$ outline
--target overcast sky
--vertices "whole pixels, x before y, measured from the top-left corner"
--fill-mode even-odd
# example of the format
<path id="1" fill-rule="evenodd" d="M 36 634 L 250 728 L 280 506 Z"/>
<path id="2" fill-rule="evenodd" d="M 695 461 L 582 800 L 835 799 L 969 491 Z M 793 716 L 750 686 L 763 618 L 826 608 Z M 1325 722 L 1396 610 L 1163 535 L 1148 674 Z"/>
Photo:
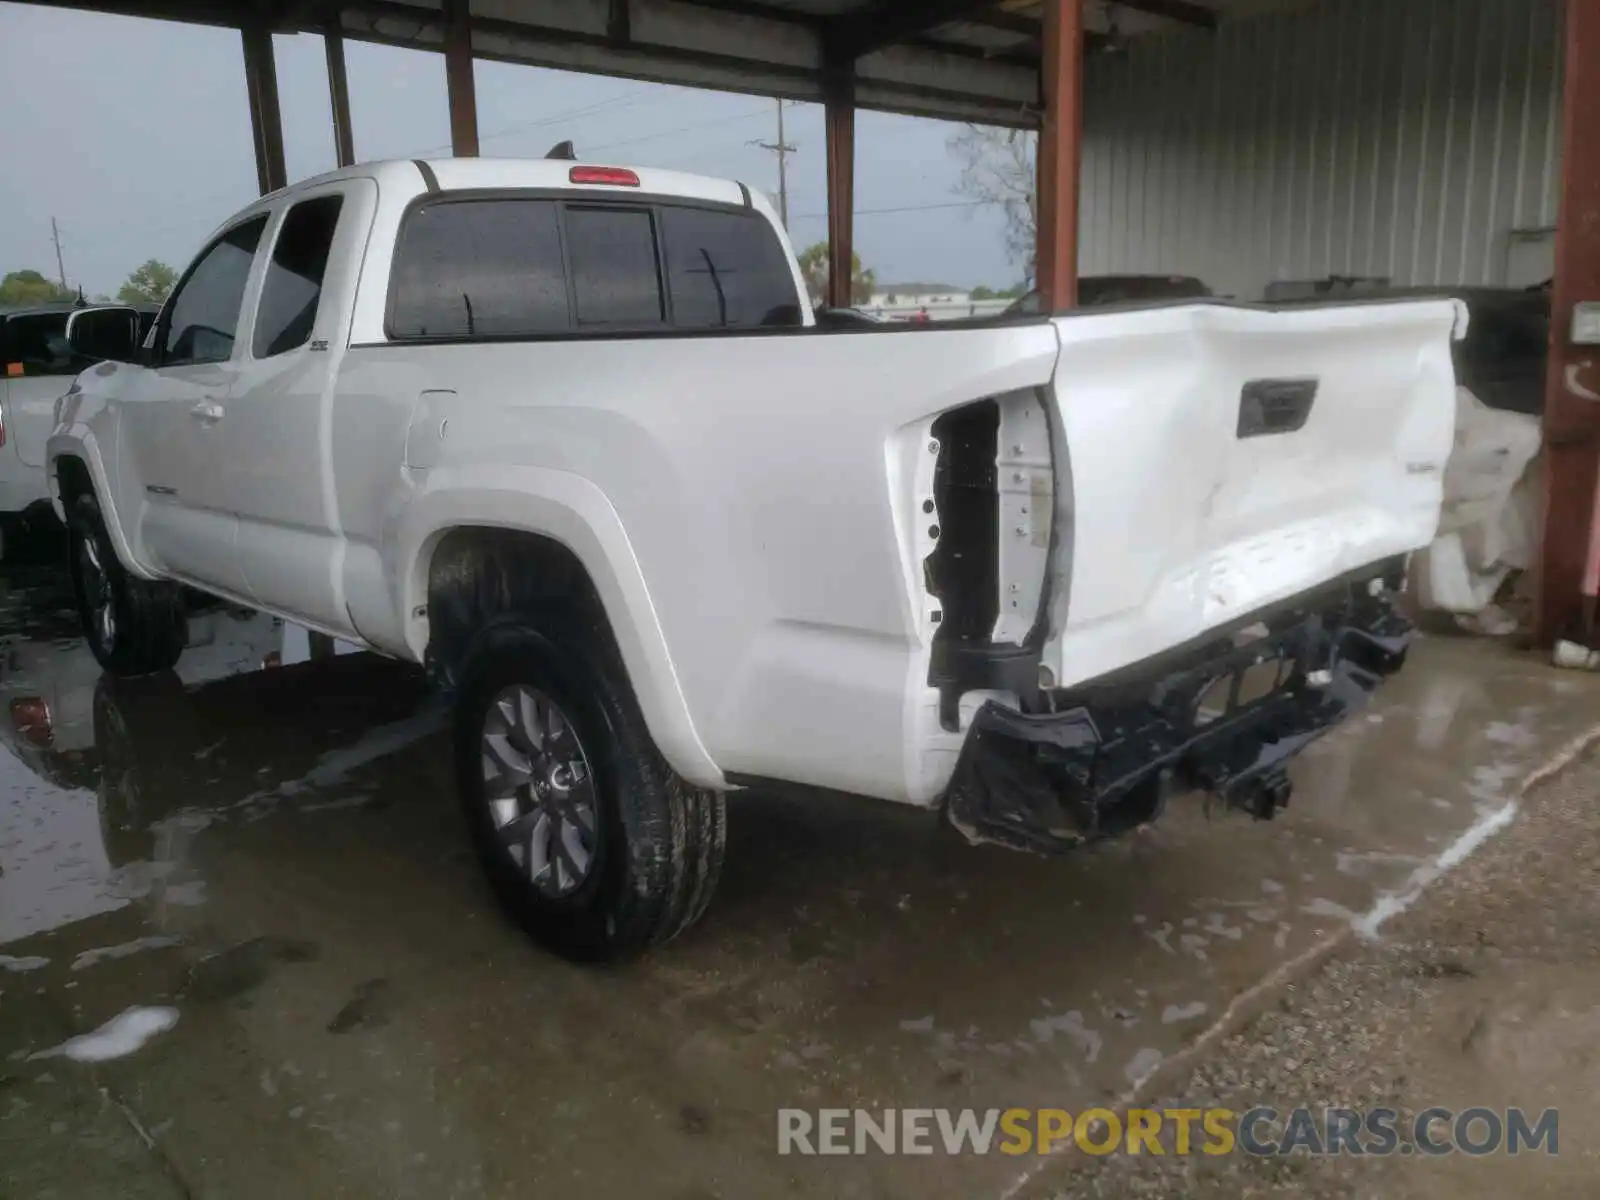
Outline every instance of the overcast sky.
<path id="1" fill-rule="evenodd" d="M 209 230 L 256 195 L 256 183 L 239 36 L 235 31 L 59 10 L 0 1 L 0 272 L 28 267 L 56 276 L 50 218 L 58 219 L 68 282 L 111 294 L 137 264 L 153 256 L 182 269 Z M 775 135 L 772 100 L 479 61 L 475 67 L 484 154 L 540 156 L 560 139 L 573 138 L 584 157 L 732 176 L 776 196 L 775 156 L 748 143 Z M 957 205 L 955 164 L 945 149 L 952 124 L 863 112 L 857 117 L 856 248 L 881 281 L 1008 285 L 1022 273 L 1006 260 L 997 213 Z M 357 155 L 362 159 L 448 153 L 449 134 L 442 55 L 348 42 L 347 57 Z M 289 176 L 299 180 L 335 165 L 321 38 L 295 35 L 275 39 Z M 798 247 L 825 238 L 825 150 L 821 107 L 786 104 L 786 136 L 799 150 L 789 161 L 791 232 Z"/>

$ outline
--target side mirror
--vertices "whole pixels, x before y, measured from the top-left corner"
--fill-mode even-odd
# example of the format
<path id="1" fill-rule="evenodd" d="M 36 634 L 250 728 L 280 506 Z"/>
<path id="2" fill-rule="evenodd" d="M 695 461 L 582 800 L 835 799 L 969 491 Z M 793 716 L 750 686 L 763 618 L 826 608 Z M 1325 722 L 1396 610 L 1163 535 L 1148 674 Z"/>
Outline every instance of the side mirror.
<path id="1" fill-rule="evenodd" d="M 138 311 L 130 307 L 93 307 L 76 310 L 69 315 L 66 327 L 66 338 L 68 345 L 75 356 L 97 362 L 108 360 L 129 363 L 139 361 L 140 320 Z"/>

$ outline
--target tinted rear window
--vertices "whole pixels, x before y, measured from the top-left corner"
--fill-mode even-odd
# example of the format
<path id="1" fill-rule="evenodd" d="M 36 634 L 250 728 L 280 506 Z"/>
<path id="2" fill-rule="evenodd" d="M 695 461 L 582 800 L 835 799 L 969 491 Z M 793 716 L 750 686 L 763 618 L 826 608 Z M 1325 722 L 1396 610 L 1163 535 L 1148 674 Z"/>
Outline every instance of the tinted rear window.
<path id="1" fill-rule="evenodd" d="M 661 324 L 665 318 L 652 212 L 647 209 L 573 206 L 566 208 L 566 228 L 579 327 L 645 327 Z"/>
<path id="2" fill-rule="evenodd" d="M 783 248 L 767 223 L 758 216 L 707 209 L 669 207 L 664 210 L 667 259 L 674 325 L 680 328 L 744 328 L 800 324 L 801 317 L 793 275 Z"/>
<path id="3" fill-rule="evenodd" d="M 789 258 L 769 224 L 751 211 L 655 203 L 605 203 L 576 198 L 471 198 L 430 202 L 412 212 L 403 224 L 392 273 L 389 335 L 395 339 L 533 336 L 576 332 L 741 329 L 802 324 L 802 315 Z"/>
<path id="4" fill-rule="evenodd" d="M 571 327 L 556 204 L 550 200 L 494 199 L 429 204 L 407 217 L 393 267 L 390 336 L 402 338 L 534 335 L 564 331 Z"/>

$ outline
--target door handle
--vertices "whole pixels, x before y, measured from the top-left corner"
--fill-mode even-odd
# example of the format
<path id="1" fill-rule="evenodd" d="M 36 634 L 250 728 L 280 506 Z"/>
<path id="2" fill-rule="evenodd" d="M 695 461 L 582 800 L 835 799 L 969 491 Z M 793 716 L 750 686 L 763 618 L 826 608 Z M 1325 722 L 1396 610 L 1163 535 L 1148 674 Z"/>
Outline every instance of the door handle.
<path id="1" fill-rule="evenodd" d="M 212 425 L 224 417 L 224 408 L 220 403 L 207 397 L 196 403 L 190 410 L 190 416 Z"/>

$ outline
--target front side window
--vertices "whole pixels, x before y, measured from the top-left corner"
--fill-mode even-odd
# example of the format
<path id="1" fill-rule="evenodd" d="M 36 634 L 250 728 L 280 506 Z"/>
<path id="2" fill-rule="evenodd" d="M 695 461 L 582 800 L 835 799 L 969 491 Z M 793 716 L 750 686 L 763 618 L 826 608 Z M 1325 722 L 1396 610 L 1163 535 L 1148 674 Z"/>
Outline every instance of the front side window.
<path id="1" fill-rule="evenodd" d="M 753 214 L 684 207 L 670 207 L 664 210 L 665 240 L 674 325 L 679 328 L 749 328 L 799 325 L 803 321 L 788 257 L 768 223 Z"/>
<path id="2" fill-rule="evenodd" d="M 571 324 L 562 257 L 558 209 L 553 201 L 537 199 L 484 199 L 433 203 L 410 214 L 405 223 L 393 266 L 390 336 L 400 339 L 527 336 L 567 331 Z"/>
<path id="3" fill-rule="evenodd" d="M 272 357 L 303 345 L 309 340 L 318 311 L 323 282 L 343 200 L 341 195 L 326 195 L 303 201 L 290 208 L 282 223 L 268 265 L 255 320 L 252 351 L 256 358 Z"/>
<path id="4" fill-rule="evenodd" d="M 268 220 L 265 213 L 231 229 L 202 253 L 170 301 L 161 347 L 161 366 L 224 362 L 231 356 L 245 290 L 254 254 Z"/>

